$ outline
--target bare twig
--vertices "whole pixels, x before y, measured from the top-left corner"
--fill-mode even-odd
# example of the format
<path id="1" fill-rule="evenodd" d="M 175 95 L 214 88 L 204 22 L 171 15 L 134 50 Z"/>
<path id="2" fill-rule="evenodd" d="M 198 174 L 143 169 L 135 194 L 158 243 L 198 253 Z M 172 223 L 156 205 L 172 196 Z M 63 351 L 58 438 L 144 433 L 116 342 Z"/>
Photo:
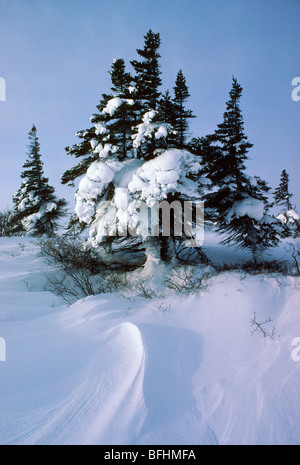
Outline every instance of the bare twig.
<path id="1" fill-rule="evenodd" d="M 264 326 L 274 321 L 275 320 L 270 318 L 270 317 L 263 322 L 258 322 L 256 318 L 257 314 L 254 310 L 254 316 L 252 320 L 250 322 L 252 327 L 253 326 L 254 328 L 252 332 L 251 331 L 252 336 L 255 332 L 259 332 L 262 333 L 265 338 L 267 337 L 271 339 L 274 339 L 275 335 L 275 330 L 276 332 L 275 325 L 270 333 Z"/>

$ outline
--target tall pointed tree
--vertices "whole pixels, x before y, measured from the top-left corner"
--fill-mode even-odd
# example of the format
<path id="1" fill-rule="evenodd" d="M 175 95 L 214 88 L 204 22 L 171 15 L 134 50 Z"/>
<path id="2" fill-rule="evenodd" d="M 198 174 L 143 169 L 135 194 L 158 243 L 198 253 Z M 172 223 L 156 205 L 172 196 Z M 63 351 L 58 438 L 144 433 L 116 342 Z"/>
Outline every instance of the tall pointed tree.
<path id="1" fill-rule="evenodd" d="M 189 126 L 188 119 L 195 117 L 191 110 L 185 108 L 185 104 L 188 98 L 190 97 L 189 90 L 186 84 L 186 79 L 183 74 L 181 68 L 177 75 L 175 83 L 174 92 L 175 96 L 173 100 L 175 107 L 175 116 L 174 129 L 176 130 L 177 134 L 176 138 L 177 148 L 182 149 L 185 147 Z"/>
<path id="2" fill-rule="evenodd" d="M 123 261 L 129 265 L 132 259 L 132 252 L 141 257 L 141 248 L 148 240 L 148 228 L 144 228 L 142 217 L 147 222 L 149 212 L 145 213 L 143 207 L 155 210 L 154 205 L 164 200 L 170 201 L 177 200 L 180 206 L 184 201 L 198 199 L 198 182 L 192 181 L 192 176 L 200 167 L 193 155 L 185 150 L 178 150 L 174 144 L 169 151 L 169 136 L 172 132 L 170 117 L 167 113 L 167 107 L 170 102 L 173 109 L 174 103 L 167 94 L 164 108 L 160 104 L 160 84 L 159 54 L 160 36 L 150 30 L 145 36 L 145 44 L 143 49 L 137 51 L 141 59 L 132 61 L 135 72 L 132 85 L 121 61 L 115 61 L 111 70 L 112 92 L 109 96 L 104 94 L 97 113 L 91 118 L 94 128 L 79 134 L 83 139 L 82 144 L 67 150 L 69 154 L 77 156 L 85 155 L 85 159 L 72 170 L 64 175 L 63 182 L 72 181 L 82 174 L 75 197 L 75 213 L 80 223 L 89 229 L 89 244 L 108 253 L 108 260 L 115 265 Z M 162 235 L 153 238 L 164 260 L 169 259 L 170 250 L 168 238 Z M 128 229 L 137 233 L 134 237 L 128 236 Z M 119 256 L 120 246 L 123 252 Z M 128 250 L 123 254 L 124 247 Z M 72 224 L 76 226 L 73 218 Z"/>
<path id="3" fill-rule="evenodd" d="M 210 166 L 210 176 L 214 181 L 217 187 L 214 192 L 208 195 L 207 203 L 210 209 L 214 211 L 214 215 L 218 231 L 225 235 L 224 243 L 231 243 L 250 250 L 255 262 L 261 261 L 263 251 L 267 248 L 277 245 L 279 241 L 279 222 L 268 214 L 269 206 L 266 194 L 269 190 L 267 184 L 259 178 L 251 179 L 245 172 L 248 151 L 252 146 L 244 132 L 243 116 L 240 107 L 240 100 L 242 93 L 242 87 L 233 76 L 230 96 L 222 122 L 210 140 L 217 144 L 218 150 L 214 153 L 219 156 L 214 158 Z"/>
<path id="4" fill-rule="evenodd" d="M 294 195 L 290 193 L 289 188 L 289 176 L 285 169 L 283 170 L 281 174 L 279 186 L 275 189 L 274 196 L 274 203 L 277 205 L 283 206 L 283 207 L 285 211 L 290 210 L 293 208 L 291 203 L 291 199 Z"/>
<path id="5" fill-rule="evenodd" d="M 20 188 L 13 197 L 14 209 L 10 219 L 10 225 L 12 233 L 17 234 L 28 234 L 34 236 L 39 236 L 46 235 L 50 237 L 53 236 L 58 226 L 59 219 L 65 215 L 66 200 L 62 199 L 56 199 L 54 187 L 50 186 L 48 182 L 48 178 L 44 177 L 43 164 L 41 158 L 39 141 L 37 135 L 37 131 L 34 125 L 29 133 L 28 157 L 23 166 L 24 170 L 21 175 L 22 183 Z"/>
<path id="6" fill-rule="evenodd" d="M 289 176 L 285 169 L 281 174 L 279 186 L 275 189 L 274 194 L 274 201 L 273 205 L 280 207 L 280 214 L 276 217 L 282 222 L 282 237 L 299 237 L 300 233 L 300 218 L 298 214 L 295 210 L 296 207 L 292 204 L 291 200 L 294 195 L 290 193 L 289 186 Z"/>
<path id="7" fill-rule="evenodd" d="M 114 59 L 109 73 L 111 77 L 112 88 L 110 94 L 102 94 L 102 98 L 97 106 L 97 113 L 93 114 L 91 118 L 93 126 L 88 129 L 79 131 L 76 135 L 82 141 L 70 147 L 66 147 L 67 154 L 77 158 L 81 159 L 79 163 L 64 173 L 61 179 L 62 183 L 74 186 L 74 181 L 79 177 L 85 174 L 90 165 L 101 156 L 104 157 L 110 154 L 114 153 L 116 158 L 124 159 L 132 148 L 131 131 L 131 127 L 136 123 L 136 117 L 133 106 L 133 87 L 131 86 L 132 78 L 125 68 L 125 63 L 123 59 Z"/>
<path id="8" fill-rule="evenodd" d="M 162 83 L 160 76 L 161 74 L 159 62 L 160 55 L 158 51 L 161 43 L 160 37 L 160 33 L 155 33 L 150 29 L 144 37 L 144 49 L 137 49 L 137 52 L 141 59 L 142 60 L 133 60 L 130 62 L 135 71 L 135 76 L 134 80 L 136 85 L 137 97 L 142 102 L 142 106 L 144 111 L 152 109 L 156 111 L 159 98 L 161 94 L 159 88 Z"/>

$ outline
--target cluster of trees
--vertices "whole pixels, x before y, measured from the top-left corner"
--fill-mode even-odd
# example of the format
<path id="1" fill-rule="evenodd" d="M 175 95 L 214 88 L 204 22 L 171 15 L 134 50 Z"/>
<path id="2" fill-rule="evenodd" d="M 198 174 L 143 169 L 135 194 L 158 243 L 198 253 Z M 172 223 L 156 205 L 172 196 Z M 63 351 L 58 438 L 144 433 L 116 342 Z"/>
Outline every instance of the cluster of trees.
<path id="1" fill-rule="evenodd" d="M 143 201 L 151 208 L 155 203 L 163 201 L 205 200 L 205 218 L 224 237 L 223 242 L 233 244 L 250 250 L 255 262 L 259 262 L 265 249 L 276 246 L 283 237 L 300 234 L 299 219 L 291 202 L 292 195 L 289 191 L 289 179 L 286 170 L 282 172 L 280 183 L 271 200 L 271 190 L 266 181 L 257 176 L 251 177 L 245 172 L 248 153 L 252 146 L 244 132 L 244 126 L 240 103 L 242 88 L 234 76 L 222 121 L 213 134 L 189 140 L 189 120 L 195 117 L 186 104 L 190 94 L 182 69 L 178 71 L 172 94 L 169 90 L 162 94 L 161 89 L 162 83 L 160 65 L 160 34 L 149 30 L 144 37 L 144 47 L 137 50 L 138 58 L 130 62 L 134 73 L 127 72 L 123 58 L 113 60 L 110 71 L 111 83 L 110 92 L 102 95 L 95 114 L 91 118 L 91 127 L 77 133 L 80 142 L 66 148 L 67 154 L 79 160 L 75 166 L 64 173 L 61 178 L 62 183 L 75 187 L 75 180 L 80 180 L 75 196 L 76 204 L 75 213 L 70 220 L 69 231 L 76 235 L 85 229 L 89 230 L 89 243 L 95 248 L 103 247 L 111 253 L 115 250 L 139 250 L 147 244 L 147 239 L 139 225 L 139 212 Z M 23 180 L 21 187 L 14 197 L 14 210 L 10 218 L 10 230 L 16 233 L 27 233 L 35 235 L 52 235 L 56 229 L 57 221 L 65 213 L 66 201 L 55 198 L 54 189 L 48 183 L 48 179 L 44 177 L 35 126 L 30 133 L 29 156 L 21 176 Z M 160 252 L 161 259 L 170 261 L 186 241 L 186 236 L 175 236 L 173 229 L 170 236 L 166 237 L 161 233 L 151 240 L 151 247 L 155 246 Z M 126 227 L 136 230 L 136 238 L 126 238 Z M 204 256 L 199 248 L 200 257 Z"/>

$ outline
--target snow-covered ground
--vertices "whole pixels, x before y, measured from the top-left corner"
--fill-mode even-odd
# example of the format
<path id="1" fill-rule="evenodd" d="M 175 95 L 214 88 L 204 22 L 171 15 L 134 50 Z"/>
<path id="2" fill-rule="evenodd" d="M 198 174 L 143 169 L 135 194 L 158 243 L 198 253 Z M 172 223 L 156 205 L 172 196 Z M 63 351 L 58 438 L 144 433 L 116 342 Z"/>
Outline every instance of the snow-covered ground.
<path id="1" fill-rule="evenodd" d="M 43 274 L 48 268 L 37 254 L 39 248 L 28 238 L 0 238 L 0 337 L 6 341 L 6 362 L 0 362 L 0 444 L 162 444 L 300 444 L 300 362 L 294 361 L 292 355 L 294 338 L 300 337 L 300 278 L 271 276 L 245 276 L 235 272 L 222 273 L 211 278 L 207 289 L 193 295 L 168 293 L 165 299 L 146 300 L 140 297 L 127 299 L 116 293 L 84 298 L 68 308 L 59 298 L 43 289 L 45 282 Z M 252 336 L 254 311 L 258 322 L 274 319 L 262 327 L 270 334 L 275 326 L 275 336 L 270 338 L 257 331 Z M 223 248 L 225 259 L 233 250 Z M 210 251 L 213 256 L 217 249 L 216 245 Z"/>

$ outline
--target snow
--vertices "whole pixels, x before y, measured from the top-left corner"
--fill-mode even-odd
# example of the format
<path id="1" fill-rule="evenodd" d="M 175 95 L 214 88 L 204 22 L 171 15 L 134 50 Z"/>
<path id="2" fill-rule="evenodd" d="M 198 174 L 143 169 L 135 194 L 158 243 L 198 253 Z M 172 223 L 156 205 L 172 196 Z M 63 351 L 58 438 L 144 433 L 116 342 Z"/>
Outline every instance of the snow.
<path id="1" fill-rule="evenodd" d="M 156 132 L 155 133 L 155 138 L 158 139 L 162 138 L 163 137 L 167 137 L 168 132 L 166 126 L 160 126 Z"/>
<path id="2" fill-rule="evenodd" d="M 238 273 L 230 272 L 212 276 L 207 289 L 192 295 L 167 293 L 164 299 L 158 297 L 151 300 L 133 297 L 129 300 L 116 293 L 85 298 L 68 307 L 53 294 L 44 290 L 45 280 L 43 273 L 50 270 L 38 256 L 38 248 L 30 238 L 0 238 L 0 335 L 6 342 L 6 362 L 0 362 L 0 444 L 79 444 L 132 445 L 141 444 L 172 445 L 221 444 L 300 444 L 300 400 L 299 395 L 300 363 L 293 360 L 292 353 L 300 348 L 294 345 L 300 335 L 300 278 L 257 275 L 242 279 Z M 270 339 L 257 332 L 252 335 L 251 320 L 255 311 L 258 322 L 273 318 L 268 328 L 276 327 L 276 337 Z M 168 274 L 168 268 L 163 268 L 151 259 L 140 276 L 153 277 L 154 286 L 159 286 L 161 276 Z M 244 258 L 233 249 L 215 245 L 208 233 L 206 248 L 212 254 L 222 251 L 238 261 Z"/>
<path id="3" fill-rule="evenodd" d="M 76 204 L 75 208 L 75 212 L 81 221 L 87 224 L 90 223 L 95 213 L 95 207 L 96 209 L 95 200 L 100 195 L 101 195 L 106 185 L 113 179 L 116 169 L 120 168 L 120 163 L 108 163 L 97 161 L 91 164 L 87 171 L 86 175 L 80 181 L 77 193 L 75 195 Z"/>
<path id="4" fill-rule="evenodd" d="M 111 116 L 113 116 L 116 111 L 123 103 L 127 103 L 128 105 L 132 105 L 134 104 L 134 100 L 130 99 L 126 99 L 118 97 L 114 97 L 108 101 L 106 107 L 103 108 L 102 113 L 104 114 L 108 114 Z"/>
<path id="5" fill-rule="evenodd" d="M 93 246 L 97 246 L 106 234 L 115 235 L 116 231 L 120 234 L 126 234 L 126 221 L 131 229 L 135 229 L 144 236 L 146 229 L 141 226 L 139 211 L 143 206 L 151 208 L 158 202 L 165 200 L 170 193 L 180 193 L 185 200 L 198 199 L 199 185 L 207 183 L 204 177 L 195 182 L 187 178 L 188 175 L 198 172 L 200 167 L 196 157 L 186 150 L 171 149 L 161 151 L 154 159 L 147 161 L 133 158 L 122 162 L 110 160 L 97 160 L 91 165 L 86 174 L 80 181 L 78 190 L 75 196 L 76 203 L 75 212 L 81 221 L 90 226 L 90 242 Z M 110 192 L 110 199 L 107 203 L 105 195 L 105 189 L 110 181 L 113 187 Z"/>
<path id="6" fill-rule="evenodd" d="M 140 147 L 143 142 L 144 142 L 145 138 L 150 136 L 154 130 L 156 126 L 152 124 L 152 121 L 156 114 L 156 110 L 151 110 L 147 112 L 146 112 L 143 117 L 143 123 L 137 125 L 137 134 L 136 134 L 132 136 L 133 140 L 133 146 L 137 148 Z"/>
<path id="7" fill-rule="evenodd" d="M 126 209 L 128 206 L 128 189 L 125 187 L 119 187 L 115 189 L 114 201 L 117 208 L 120 209 Z"/>
<path id="8" fill-rule="evenodd" d="M 56 204 L 52 202 L 52 203 L 47 204 L 45 208 L 46 213 L 47 212 L 51 212 L 57 209 L 57 205 Z"/>
<path id="9" fill-rule="evenodd" d="M 299 221 L 300 219 L 299 215 L 293 210 L 287 210 L 287 211 L 278 215 L 277 218 L 279 220 L 284 224 L 289 223 L 293 224 L 296 222 L 294 221 Z"/>
<path id="10" fill-rule="evenodd" d="M 104 144 L 104 146 L 100 143 L 95 147 L 94 152 L 95 153 L 99 153 L 99 157 L 102 158 L 107 158 L 107 157 L 111 151 L 111 153 L 116 153 L 118 149 L 118 147 L 108 143 Z"/>
<path id="11" fill-rule="evenodd" d="M 106 134 L 108 131 L 106 127 L 100 123 L 96 123 L 98 124 L 95 124 L 95 134 L 97 135 Z M 96 141 L 92 140 L 91 143 L 93 150 L 99 141 Z"/>
<path id="12" fill-rule="evenodd" d="M 160 172 L 156 173 L 156 178 L 158 183 L 168 185 L 166 184 L 176 183 L 179 179 L 179 174 L 177 171 L 173 170 L 170 170 L 166 172 Z"/>
<path id="13" fill-rule="evenodd" d="M 153 159 L 144 163 L 136 172 L 132 177 L 132 181 L 128 184 L 128 188 L 131 193 L 139 195 L 140 199 L 146 202 L 150 208 L 157 202 L 167 198 L 168 193 L 177 192 L 189 197 L 198 198 L 197 189 L 199 185 L 186 177 L 186 174 L 197 172 L 199 165 L 196 161 L 196 157 L 184 150 L 174 149 L 168 149 Z"/>
<path id="14" fill-rule="evenodd" d="M 128 89 L 129 93 L 131 93 L 131 94 L 135 92 L 136 91 L 136 87 L 132 86 L 129 86 Z"/>
<path id="15" fill-rule="evenodd" d="M 226 216 L 228 222 L 234 217 L 238 217 L 236 218 L 242 217 L 247 215 L 249 217 L 254 219 L 259 222 L 263 218 L 265 210 L 265 206 L 263 201 L 251 197 L 247 197 L 240 201 L 236 201 L 231 209 Z"/>

